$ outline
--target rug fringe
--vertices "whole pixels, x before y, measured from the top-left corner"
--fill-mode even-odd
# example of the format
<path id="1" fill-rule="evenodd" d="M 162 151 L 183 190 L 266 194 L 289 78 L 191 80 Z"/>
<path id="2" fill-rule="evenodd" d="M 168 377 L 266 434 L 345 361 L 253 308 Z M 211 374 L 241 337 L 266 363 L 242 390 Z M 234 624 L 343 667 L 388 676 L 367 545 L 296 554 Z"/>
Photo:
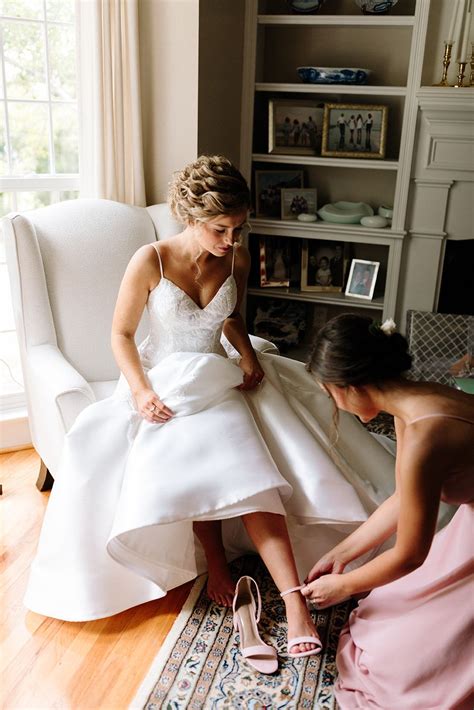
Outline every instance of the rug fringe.
<path id="1" fill-rule="evenodd" d="M 186 624 L 194 608 L 194 606 L 207 580 L 207 574 L 197 577 L 183 606 L 158 653 L 154 659 L 147 674 L 141 684 L 136 694 L 127 710 L 143 710 L 154 687 L 157 678 L 163 669 L 170 654 L 172 648 Z"/>

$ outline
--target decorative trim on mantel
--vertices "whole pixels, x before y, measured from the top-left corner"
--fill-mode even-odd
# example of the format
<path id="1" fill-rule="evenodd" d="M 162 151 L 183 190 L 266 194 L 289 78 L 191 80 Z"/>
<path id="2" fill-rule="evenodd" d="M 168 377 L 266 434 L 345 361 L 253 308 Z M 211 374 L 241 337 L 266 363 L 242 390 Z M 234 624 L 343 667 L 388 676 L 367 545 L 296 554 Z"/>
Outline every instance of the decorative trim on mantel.
<path id="1" fill-rule="evenodd" d="M 446 181 L 433 179 L 419 178 L 415 178 L 414 181 L 418 186 L 423 187 L 429 187 L 449 189 L 451 188 L 455 181 L 454 180 Z"/>
<path id="2" fill-rule="evenodd" d="M 455 113 L 459 111 L 474 112 L 474 88 L 469 87 L 458 89 L 451 87 L 438 88 L 436 87 L 421 87 L 417 93 L 418 104 L 422 111 L 427 112 L 431 110 L 437 113 L 448 111 L 451 113 Z"/>
<path id="3" fill-rule="evenodd" d="M 409 230 L 410 237 L 422 238 L 427 239 L 433 239 L 439 241 L 444 241 L 447 237 L 447 233 L 445 232 L 428 231 L 428 230 L 423 231 L 417 230 Z"/>

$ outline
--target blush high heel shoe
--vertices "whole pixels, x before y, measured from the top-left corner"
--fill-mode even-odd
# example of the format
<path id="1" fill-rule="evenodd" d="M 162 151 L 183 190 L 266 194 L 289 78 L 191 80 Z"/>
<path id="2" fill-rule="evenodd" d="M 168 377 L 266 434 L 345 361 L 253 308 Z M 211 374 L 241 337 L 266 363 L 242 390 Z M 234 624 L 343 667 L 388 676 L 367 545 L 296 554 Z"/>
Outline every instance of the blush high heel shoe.
<path id="1" fill-rule="evenodd" d="M 260 619 L 261 607 L 261 598 L 258 586 L 254 579 L 248 576 L 243 576 L 237 582 L 233 601 L 234 629 L 240 633 L 240 646 L 242 654 L 250 665 L 261 673 L 268 674 L 274 673 L 278 668 L 277 652 L 274 648 L 264 643 L 259 634 L 257 626 Z M 257 604 L 253 595 L 251 587 L 252 582 L 256 590 Z"/>
<path id="2" fill-rule="evenodd" d="M 296 645 L 303 643 L 316 644 L 316 648 L 308 651 L 298 652 L 292 652 L 288 649 L 288 656 L 294 658 L 306 657 L 307 656 L 316 655 L 320 653 L 322 648 L 322 643 L 317 635 L 310 636 L 301 636 L 287 639 L 287 648 L 290 649 Z M 300 592 L 304 585 L 290 588 L 280 593 L 282 598 L 291 593 L 296 592 Z"/>

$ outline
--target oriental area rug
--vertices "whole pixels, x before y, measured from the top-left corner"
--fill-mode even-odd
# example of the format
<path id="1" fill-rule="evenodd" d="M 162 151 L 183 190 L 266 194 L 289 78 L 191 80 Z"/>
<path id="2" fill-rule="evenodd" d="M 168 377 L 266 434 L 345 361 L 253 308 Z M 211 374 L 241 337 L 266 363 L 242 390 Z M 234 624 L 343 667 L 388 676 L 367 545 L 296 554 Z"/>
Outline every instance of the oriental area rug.
<path id="1" fill-rule="evenodd" d="M 349 602 L 327 610 L 312 612 L 324 648 L 320 655 L 297 659 L 286 657 L 286 626 L 283 603 L 273 582 L 259 558 L 252 556 L 236 560 L 231 566 L 233 578 L 237 579 L 244 574 L 252 576 L 258 583 L 262 597 L 262 616 L 259 627 L 262 638 L 277 649 L 279 656 L 279 670 L 273 675 L 258 674 L 247 665 L 239 650 L 238 636 L 233 630 L 231 610 L 220 607 L 209 600 L 205 590 L 206 576 L 197 579 L 183 608 L 130 707 L 131 710 L 217 710 L 229 709 L 256 710 L 335 710 L 334 684 L 336 676 L 335 656 L 340 632 L 348 617 L 351 607 Z"/>

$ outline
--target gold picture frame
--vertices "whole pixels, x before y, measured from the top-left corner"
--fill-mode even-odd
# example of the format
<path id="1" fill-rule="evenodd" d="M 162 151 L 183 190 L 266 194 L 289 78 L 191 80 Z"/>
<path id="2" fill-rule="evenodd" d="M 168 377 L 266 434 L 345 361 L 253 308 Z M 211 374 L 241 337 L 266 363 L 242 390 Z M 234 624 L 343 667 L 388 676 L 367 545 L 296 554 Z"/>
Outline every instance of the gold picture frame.
<path id="1" fill-rule="evenodd" d="M 342 292 L 348 260 L 347 254 L 348 250 L 347 246 L 344 242 L 313 239 L 305 239 L 303 243 L 301 257 L 301 291 L 326 292 Z"/>
<path id="2" fill-rule="evenodd" d="M 325 157 L 334 157 L 364 159 L 385 159 L 388 118 L 388 109 L 387 105 L 369 104 L 326 103 L 324 111 L 322 144 L 321 155 Z"/>

